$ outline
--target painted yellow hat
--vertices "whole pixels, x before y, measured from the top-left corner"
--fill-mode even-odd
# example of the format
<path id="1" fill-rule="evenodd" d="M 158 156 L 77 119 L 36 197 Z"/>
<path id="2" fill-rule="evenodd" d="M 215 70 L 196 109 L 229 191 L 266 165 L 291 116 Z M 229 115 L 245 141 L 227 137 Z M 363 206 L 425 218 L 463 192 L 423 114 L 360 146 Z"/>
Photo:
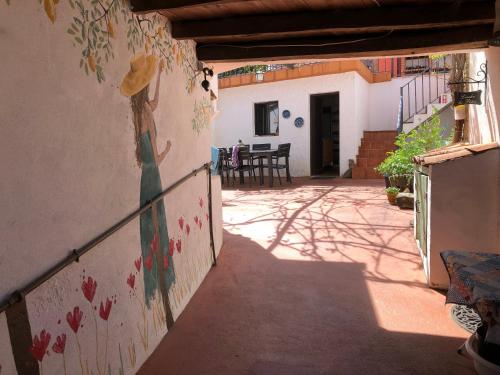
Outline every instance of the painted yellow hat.
<path id="1" fill-rule="evenodd" d="M 148 85 L 156 72 L 158 58 L 154 55 L 147 55 L 143 53 L 135 56 L 131 61 L 129 71 L 124 78 L 120 87 L 120 92 L 125 96 L 129 97 L 135 95 Z"/>

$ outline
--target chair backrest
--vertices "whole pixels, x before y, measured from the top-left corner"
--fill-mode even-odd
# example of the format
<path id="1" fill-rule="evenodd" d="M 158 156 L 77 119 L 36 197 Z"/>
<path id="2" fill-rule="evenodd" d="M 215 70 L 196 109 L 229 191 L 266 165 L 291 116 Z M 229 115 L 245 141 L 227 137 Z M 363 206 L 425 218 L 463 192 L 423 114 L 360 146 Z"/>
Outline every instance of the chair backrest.
<path id="1" fill-rule="evenodd" d="M 264 143 L 260 144 L 253 144 L 252 146 L 252 150 L 270 150 L 271 148 L 271 144 L 269 143 Z"/>
<path id="2" fill-rule="evenodd" d="M 239 146 L 238 150 L 239 152 L 238 156 L 240 161 L 249 160 L 250 158 L 250 152 L 249 154 L 250 148 L 245 145 L 246 146 Z"/>
<path id="3" fill-rule="evenodd" d="M 291 143 L 286 143 L 284 144 L 279 144 L 277 153 L 278 157 L 289 157 L 291 145 Z"/>

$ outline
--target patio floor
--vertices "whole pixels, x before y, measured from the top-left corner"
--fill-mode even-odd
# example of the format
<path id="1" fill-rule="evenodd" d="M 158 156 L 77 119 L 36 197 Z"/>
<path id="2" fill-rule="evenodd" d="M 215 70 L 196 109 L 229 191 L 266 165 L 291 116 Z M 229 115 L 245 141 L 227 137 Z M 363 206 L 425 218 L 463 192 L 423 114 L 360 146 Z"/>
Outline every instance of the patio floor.
<path id="1" fill-rule="evenodd" d="M 380 180 L 322 180 L 294 179 L 293 185 L 263 189 L 223 190 L 224 220 L 224 246 L 218 259 L 218 266 L 210 272 L 174 326 L 142 368 L 140 374 L 285 374 L 290 375 L 327 374 L 473 374 L 472 363 L 455 353 L 468 334 L 452 322 L 442 293 L 427 288 L 417 248 L 412 237 L 412 211 L 403 211 L 388 204 Z"/>

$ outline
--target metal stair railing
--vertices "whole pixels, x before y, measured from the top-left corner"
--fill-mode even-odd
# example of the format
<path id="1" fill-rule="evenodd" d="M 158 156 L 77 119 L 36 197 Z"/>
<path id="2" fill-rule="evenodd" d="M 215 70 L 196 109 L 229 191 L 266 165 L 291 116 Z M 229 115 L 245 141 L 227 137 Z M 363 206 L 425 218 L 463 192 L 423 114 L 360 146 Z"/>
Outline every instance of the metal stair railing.
<path id="1" fill-rule="evenodd" d="M 448 84 L 448 72 L 446 67 L 428 67 L 404 85 L 400 87 L 400 112 L 398 118 L 398 131 L 402 131 L 402 124 L 411 121 L 415 115 L 426 112 L 428 104 L 434 103 L 440 99 L 441 95 L 448 93 L 450 90 Z"/>

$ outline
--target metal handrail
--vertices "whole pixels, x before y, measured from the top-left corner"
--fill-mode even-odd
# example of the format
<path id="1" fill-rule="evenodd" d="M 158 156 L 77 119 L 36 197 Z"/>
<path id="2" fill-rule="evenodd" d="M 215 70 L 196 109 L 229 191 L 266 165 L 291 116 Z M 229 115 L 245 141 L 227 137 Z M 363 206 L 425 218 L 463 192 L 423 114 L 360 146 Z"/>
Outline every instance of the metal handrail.
<path id="1" fill-rule="evenodd" d="M 24 300 L 25 296 L 65 268 L 74 262 L 78 262 L 80 257 L 95 247 L 137 217 L 149 209 L 151 209 L 153 204 L 164 198 L 167 194 L 192 177 L 197 175 L 201 170 L 206 170 L 208 177 L 208 202 L 210 233 L 210 243 L 213 259 L 213 265 L 216 266 L 216 258 L 213 233 L 211 194 L 211 176 L 210 169 L 212 162 L 208 162 L 187 174 L 164 190 L 151 200 L 141 207 L 131 213 L 114 225 L 78 249 L 73 249 L 68 256 L 21 288 L 13 292 L 9 297 L 0 303 L 0 314 L 13 305 Z"/>
<path id="2" fill-rule="evenodd" d="M 401 113 L 401 117 L 398 122 L 398 127 L 412 118 L 417 114 L 421 113 L 427 108 L 428 104 L 432 104 L 438 100 L 442 94 L 449 92 L 449 87 L 447 84 L 447 69 L 438 67 L 429 66 L 422 72 L 417 75 L 400 88 L 400 97 L 402 104 Z M 435 85 L 431 82 L 434 75 L 435 79 Z M 425 85 L 427 88 L 427 94 L 425 91 Z M 432 89 L 434 85 L 435 90 Z M 440 82 L 442 79 L 442 85 Z"/>

